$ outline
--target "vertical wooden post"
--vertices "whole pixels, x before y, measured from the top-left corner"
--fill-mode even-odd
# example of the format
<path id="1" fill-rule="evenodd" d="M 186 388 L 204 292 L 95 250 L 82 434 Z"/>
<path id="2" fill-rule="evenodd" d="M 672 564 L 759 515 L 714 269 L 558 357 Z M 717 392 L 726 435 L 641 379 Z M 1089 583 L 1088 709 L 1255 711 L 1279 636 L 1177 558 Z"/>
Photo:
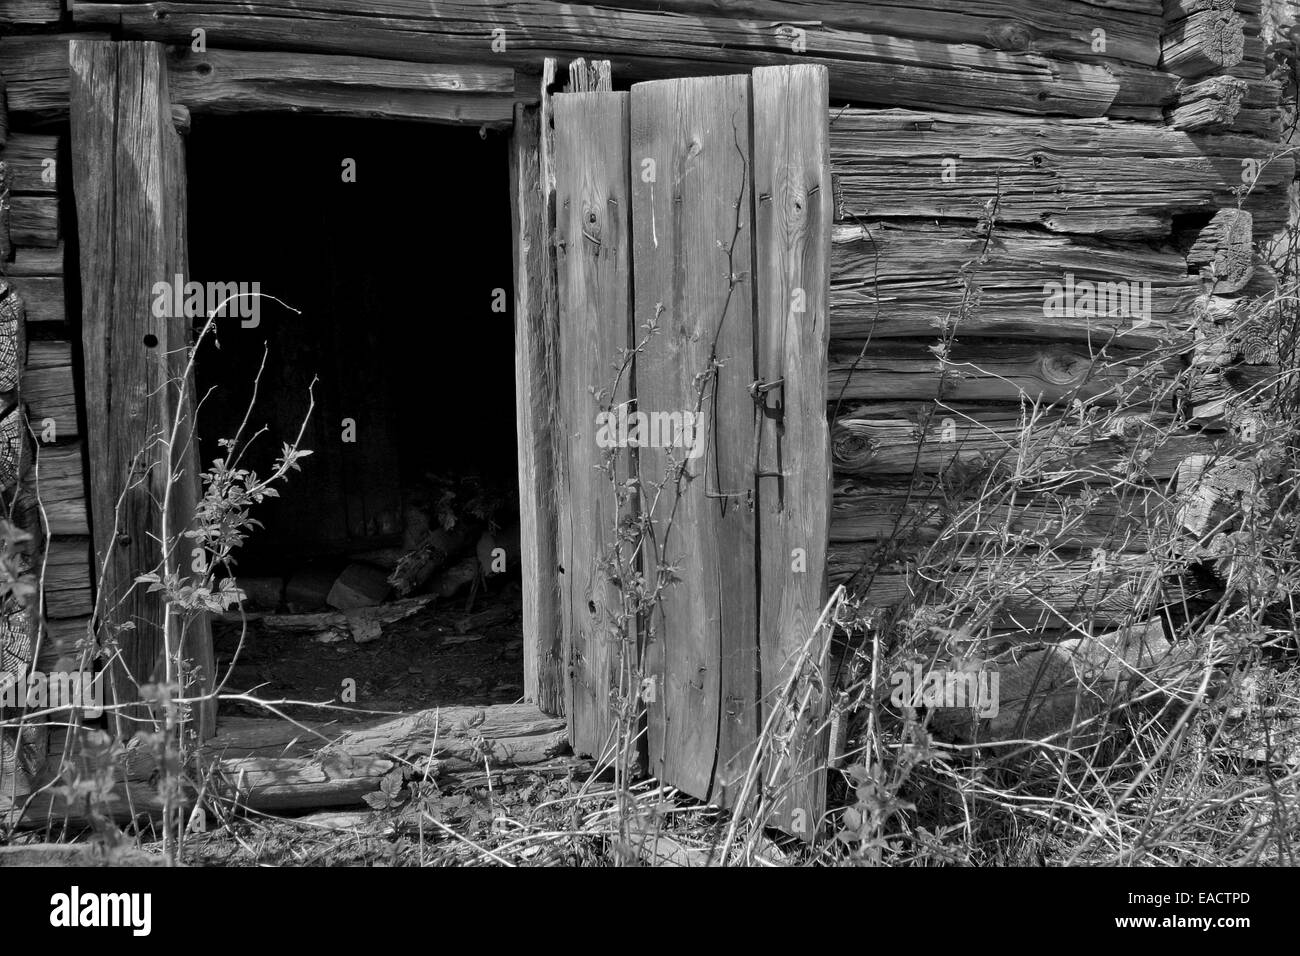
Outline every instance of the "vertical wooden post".
<path id="1" fill-rule="evenodd" d="M 197 491 L 196 454 L 188 434 L 193 424 L 192 409 L 180 406 L 176 377 L 183 369 L 191 334 L 188 318 L 154 315 L 155 283 L 185 281 L 184 149 L 172 124 L 163 47 L 158 43 L 72 40 L 70 45 L 73 177 L 80 236 L 83 307 L 82 323 L 95 567 L 103 573 L 96 607 L 102 634 L 115 641 L 119 650 L 108 679 L 116 704 L 139 700 L 139 686 L 163 680 L 166 619 L 162 599 L 134 581 L 137 576 L 158 568 L 163 524 L 160 506 L 172 482 L 170 537 L 185 530 Z M 203 689 L 212 686 L 211 638 L 204 623 L 182 645 L 204 674 Z M 117 712 L 117 732 L 127 735 L 151 715 L 143 704 Z M 183 539 L 173 555 L 173 564 L 184 578 L 190 573 L 190 543 Z M 197 709 L 201 735 L 212 732 L 213 706 Z M 176 414 L 183 423 L 169 462 L 165 449 Z"/>
<path id="2" fill-rule="evenodd" d="M 564 714 L 564 685 L 558 556 L 556 427 L 558 411 L 558 321 L 556 308 L 554 255 L 548 207 L 552 191 L 542 177 L 542 109 L 516 104 L 511 156 L 512 211 L 515 241 L 515 365 L 523 598 L 524 672 L 525 696 L 544 713 L 558 716 Z"/>
<path id="3" fill-rule="evenodd" d="M 812 633 L 826 598 L 825 570 L 831 500 L 831 464 L 825 400 L 829 336 L 829 290 L 832 196 L 828 143 L 828 77 L 822 66 L 760 68 L 753 72 L 756 318 L 755 354 L 759 382 L 776 386 L 766 392 L 759 451 L 758 510 L 759 562 L 759 623 L 765 713 L 785 686 L 802 655 L 808 663 L 794 697 L 808 709 L 793 730 L 783 772 L 767 783 L 783 794 L 777 806 L 778 826 L 809 837 L 815 832 L 824 801 L 826 735 L 821 725 L 827 701 L 818 674 L 825 648 L 823 636 Z"/>

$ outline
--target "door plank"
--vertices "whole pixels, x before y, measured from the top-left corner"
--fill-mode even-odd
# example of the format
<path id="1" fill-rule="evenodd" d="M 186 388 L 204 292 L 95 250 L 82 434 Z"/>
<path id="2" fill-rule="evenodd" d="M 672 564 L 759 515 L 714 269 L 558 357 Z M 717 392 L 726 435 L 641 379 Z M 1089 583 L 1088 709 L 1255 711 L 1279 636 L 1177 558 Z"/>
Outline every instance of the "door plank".
<path id="1" fill-rule="evenodd" d="M 827 74 L 822 66 L 759 68 L 753 72 L 755 229 L 757 292 L 756 352 L 759 381 L 784 384 L 768 390 L 760 443 L 758 499 L 760 553 L 759 626 L 765 718 L 800 659 L 819 667 L 825 649 L 823 635 L 813 633 L 826 596 L 825 571 L 831 491 L 831 467 L 824 395 L 828 352 L 829 257 L 832 219 L 832 195 L 827 136 Z M 826 735 L 821 727 L 826 704 L 817 681 L 798 685 L 792 697 L 800 700 L 811 686 L 807 709 L 796 726 L 781 724 L 790 734 L 790 754 L 766 784 L 780 792 L 775 823 L 790 831 L 812 836 L 824 802 Z"/>
<path id="2" fill-rule="evenodd" d="M 604 465 L 616 468 L 619 479 L 627 480 L 630 458 L 625 448 L 608 451 L 597 445 L 597 413 L 605 404 L 626 402 L 630 394 L 628 378 L 616 376 L 620 356 L 629 343 L 630 307 L 628 165 L 628 96 L 624 93 L 573 93 L 554 96 L 558 294 L 563 323 L 560 330 L 560 401 L 566 484 L 560 495 L 560 525 L 563 628 L 569 672 L 567 709 L 572 745 L 577 753 L 603 755 L 614 739 L 615 723 L 610 696 L 626 678 L 628 630 L 635 639 L 635 621 L 627 629 L 616 626 L 621 604 L 621 593 L 610 581 L 604 564 L 614 543 L 620 508 Z"/>
<path id="3" fill-rule="evenodd" d="M 638 451 L 644 500 L 655 500 L 655 484 L 663 486 L 651 515 L 656 547 L 646 550 L 647 578 L 661 565 L 675 566 L 678 580 L 666 588 L 651 615 L 645 643 L 645 671 L 655 682 L 654 700 L 647 702 L 650 769 L 663 782 L 726 804 L 730 786 L 744 771 L 756 733 L 759 671 L 755 595 L 753 484 L 755 408 L 747 389 L 754 376 L 749 163 L 749 77 L 730 76 L 638 83 L 632 90 L 631 158 L 633 173 L 634 281 L 637 335 L 651 322 L 662 331 L 647 337 L 635 368 L 638 410 L 643 413 L 703 413 L 703 453 L 692 459 L 682 447 L 641 447 Z M 664 482 L 681 472 L 684 480 Z"/>

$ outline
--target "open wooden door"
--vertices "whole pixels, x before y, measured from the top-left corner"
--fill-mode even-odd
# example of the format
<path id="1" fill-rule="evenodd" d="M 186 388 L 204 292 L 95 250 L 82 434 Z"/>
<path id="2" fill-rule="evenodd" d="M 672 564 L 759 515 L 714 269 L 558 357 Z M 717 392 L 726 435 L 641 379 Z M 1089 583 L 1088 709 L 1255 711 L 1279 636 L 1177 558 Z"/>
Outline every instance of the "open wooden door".
<path id="1" fill-rule="evenodd" d="M 831 202 L 826 71 L 821 66 L 761 68 L 752 74 L 646 82 L 624 92 L 558 94 L 553 98 L 559 329 L 559 556 L 568 714 L 575 751 L 607 755 L 638 717 L 652 775 L 695 796 L 732 806 L 752 768 L 762 786 L 745 794 L 766 801 L 789 830 L 812 831 L 824 802 L 821 664 L 825 641 L 814 629 L 824 602 L 831 472 L 825 407 Z M 761 736 L 769 741 L 756 765 L 755 747 Z"/>
<path id="2" fill-rule="evenodd" d="M 98 591 L 95 611 L 101 640 L 116 645 L 107 682 L 116 705 L 141 700 L 140 687 L 162 681 L 165 643 L 177 646 L 199 680 L 183 690 L 191 697 L 214 686 L 211 630 L 202 618 L 180 633 L 175 620 L 168 621 L 162 598 L 135 580 L 161 566 L 161 541 L 172 541 L 170 563 L 185 578 L 193 569 L 193 541 L 180 537 L 192 522 L 200 486 L 193 429 L 192 382 L 183 392 L 191 334 L 189 318 L 156 315 L 156 283 L 184 283 L 187 270 L 184 143 L 172 123 L 163 45 L 149 42 L 118 42 L 74 39 L 70 45 L 72 156 L 81 261 L 82 319 L 93 538 Z M 126 706 L 116 712 L 118 732 L 127 736 L 151 715 L 145 706 Z M 213 727 L 216 702 L 209 700 L 193 709 L 205 736 Z"/>

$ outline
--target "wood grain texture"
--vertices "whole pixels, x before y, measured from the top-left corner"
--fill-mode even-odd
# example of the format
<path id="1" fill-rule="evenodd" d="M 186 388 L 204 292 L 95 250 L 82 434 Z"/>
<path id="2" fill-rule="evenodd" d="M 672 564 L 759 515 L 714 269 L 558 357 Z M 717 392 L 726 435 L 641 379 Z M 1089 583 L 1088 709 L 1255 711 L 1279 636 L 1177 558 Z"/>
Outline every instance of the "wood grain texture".
<path id="1" fill-rule="evenodd" d="M 1158 5 L 1140 0 L 1118 4 L 1085 0 L 1058 0 L 1032 5 L 1009 0 L 975 0 L 957 5 L 941 0 L 604 0 L 603 6 L 806 24 L 810 30 L 838 29 L 906 39 L 923 39 L 950 44 L 970 44 L 1011 52 L 1036 52 L 1066 59 L 1111 60 L 1154 66 L 1159 58 L 1159 35 L 1162 24 Z M 1104 21 L 1107 43 L 1104 55 L 1093 50 L 1093 30 Z"/>
<path id="2" fill-rule="evenodd" d="M 27 25 L 45 25 L 57 23 L 62 16 L 65 0 L 6 0 L 4 8 L 0 10 L 0 24 Z"/>
<path id="3" fill-rule="evenodd" d="M 70 89 L 69 58 L 69 43 L 75 38 L 86 41 L 108 39 L 108 33 L 93 31 L 75 33 L 10 35 L 0 39 L 0 74 L 5 77 L 8 108 L 11 113 L 34 113 L 46 118 L 61 118 L 68 116 Z"/>
<path id="4" fill-rule="evenodd" d="M 654 182 L 639 173 L 633 177 L 634 281 L 638 336 L 649 322 L 662 330 L 646 339 L 636 367 L 637 409 L 644 413 L 703 412 L 703 453 L 691 460 L 684 447 L 641 447 L 638 454 L 645 496 L 655 496 L 655 486 L 676 475 L 684 458 L 686 479 L 667 482 L 651 514 L 656 543 L 644 573 L 651 578 L 660 562 L 679 568 L 677 581 L 669 586 L 653 611 L 646 640 L 645 671 L 655 682 L 655 700 L 648 702 L 648 741 L 652 775 L 695 795 L 726 802 L 737 795 L 727 788 L 743 770 L 756 735 L 759 670 L 755 564 L 755 406 L 748 389 L 755 376 L 753 279 L 744 275 L 752 260 L 749 78 L 713 77 L 636 84 L 632 90 L 631 154 L 635 170 L 653 160 Z"/>
<path id="5" fill-rule="evenodd" d="M 66 444 L 37 445 L 33 476 L 50 534 L 86 536 L 90 534 L 86 503 L 86 489 L 83 466 L 84 445 L 80 440 Z"/>
<path id="6" fill-rule="evenodd" d="M 1188 275 L 1185 259 L 1171 248 L 1083 239 L 1007 227 L 996 229 L 992 238 L 975 228 L 908 221 L 872 220 L 839 225 L 834 229 L 831 264 L 831 339 L 856 341 L 941 335 L 946 326 L 954 326 L 959 337 L 986 336 L 1070 342 L 1105 342 L 1114 334 L 1117 345 L 1150 347 L 1165 339 L 1186 337 L 1200 281 Z M 1070 313 L 1046 317 L 1050 283 L 1065 284 L 1069 275 L 1077 282 L 1117 283 L 1113 314 Z"/>
<path id="7" fill-rule="evenodd" d="M 831 160 L 838 187 L 837 219 L 944 218 L 978 222 L 998 196 L 998 222 L 1004 226 L 1034 226 L 1055 232 L 1118 237 L 1167 236 L 1174 214 L 1237 205 L 1237 190 L 1248 181 L 1251 161 L 1259 165 L 1258 177 L 1244 207 L 1254 214 L 1257 228 L 1271 233 L 1286 221 L 1282 192 L 1294 173 L 1294 161 L 1285 155 L 1265 164 L 1276 150 L 1270 142 L 1234 134 L 1189 134 L 1161 126 L 1103 120 L 1026 119 L 995 116 L 944 116 L 900 110 L 848 110 L 836 112 L 831 121 Z M 955 161 L 955 178 L 944 181 L 945 160 Z"/>
<path id="8" fill-rule="evenodd" d="M 26 194 L 12 194 L 10 202 L 10 225 L 9 232 L 12 243 L 17 246 L 56 247 L 60 240 L 59 206 L 58 197 Z"/>
<path id="9" fill-rule="evenodd" d="M 257 111 L 320 113 L 343 116 L 424 121 L 499 127 L 509 125 L 513 117 L 514 70 L 507 66 L 451 66 L 347 56 L 209 49 L 199 54 L 186 47 L 169 53 L 169 85 L 173 104 L 183 105 L 193 113 L 228 114 Z"/>
<path id="10" fill-rule="evenodd" d="M 1213 453 L 1223 435 L 1194 429 L 1178 429 L 1170 414 L 1139 407 L 1116 414 L 1113 419 L 1083 429 L 1076 418 L 1065 420 L 1060 412 L 1023 410 L 1017 405 L 985 405 L 956 402 L 931 403 L 879 401 L 848 410 L 837 419 L 832 434 L 833 465 L 837 474 L 866 476 L 915 474 L 936 475 L 957 464 L 969 468 L 1017 461 L 1057 478 L 1094 479 L 1104 482 L 1120 474 L 1131 480 L 1166 481 L 1176 473 L 1178 463 L 1190 453 Z"/>
<path id="11" fill-rule="evenodd" d="M 541 176 L 541 109 L 517 105 L 511 152 L 511 181 L 515 250 L 515 387 L 518 435 L 523 612 L 525 697 L 547 714 L 565 714 L 565 677 L 559 564 L 558 483 L 556 444 L 559 428 L 559 332 L 556 305 L 556 265 L 549 210 L 554 192 Z"/>
<path id="12" fill-rule="evenodd" d="M 621 351 L 628 346 L 631 305 L 628 176 L 628 95 L 624 93 L 560 93 L 553 99 L 556 172 L 556 222 L 560 349 L 559 372 L 566 484 L 560 496 L 559 529 L 565 651 L 569 673 L 566 714 L 575 753 L 602 756 L 615 742 L 611 694 L 627 688 L 626 671 L 635 665 L 635 621 L 621 628 L 616 620 L 621 608 L 619 589 L 610 582 L 606 564 L 616 540 L 619 508 L 606 466 L 607 450 L 597 445 L 596 415 L 608 403 L 618 405 L 629 398 L 629 382 L 617 375 Z M 621 480 L 628 478 L 630 458 L 626 449 L 612 449 L 607 459 Z"/>
<path id="13" fill-rule="evenodd" d="M 17 194 L 51 194 L 57 191 L 57 161 L 58 137 L 53 135 L 42 135 L 16 132 L 11 134 L 0 155 L 0 159 L 8 169 L 12 191 Z"/>
<path id="14" fill-rule="evenodd" d="M 557 4 L 540 0 L 492 4 L 477 0 L 420 5 L 398 0 L 376 0 L 360 15 L 350 0 L 314 0 L 308 8 L 294 0 L 263 0 L 228 8 L 201 2 L 150 2 L 146 3 L 78 3 L 73 13 L 77 23 L 111 25 L 128 36 L 189 44 L 191 30 L 202 27 L 231 46 L 343 53 L 412 61 L 481 62 L 491 49 L 493 29 L 505 30 L 506 45 L 489 60 L 517 66 L 535 65 L 543 56 L 608 58 L 619 77 L 642 79 L 747 71 L 756 66 L 811 64 L 829 68 L 832 96 L 879 104 L 1091 116 L 1103 115 L 1118 95 L 1120 82 L 1103 64 L 1056 59 L 1034 52 L 1010 52 L 958 42 L 895 38 L 870 31 L 808 29 L 802 38 L 789 23 L 613 9 L 600 5 Z"/>
<path id="15" fill-rule="evenodd" d="M 933 340 L 891 340 L 885 345 L 838 345 L 831 348 L 826 398 L 832 402 L 844 399 L 894 400 L 935 399 L 1020 403 L 1021 399 L 1051 403 L 1063 400 L 1094 398 L 1104 403 L 1141 401 L 1159 386 L 1171 383 L 1181 366 L 1172 356 L 1161 364 L 1144 353 L 1047 342 L 1003 343 L 995 340 L 963 342 L 959 339 L 943 357 L 933 350 L 942 347 Z M 1164 368 L 1165 377 L 1157 382 L 1129 383 L 1130 369 L 1154 366 Z"/>
<path id="16" fill-rule="evenodd" d="M 83 341 L 96 565 L 106 559 L 101 607 L 105 635 L 121 648 L 111 682 L 120 701 L 138 700 L 137 686 L 163 677 L 164 630 L 170 626 L 160 598 L 134 585 L 135 577 L 160 565 L 161 507 L 173 469 L 181 473 L 172 496 L 171 529 L 179 535 L 187 485 L 196 475 L 183 459 L 160 463 L 160 451 L 175 414 L 188 423 L 188 409 L 178 409 L 174 375 L 189 343 L 188 323 L 155 316 L 151 307 L 153 284 L 185 272 L 183 153 L 170 117 L 163 49 L 152 43 L 107 43 L 77 39 L 71 44 L 73 155 L 79 229 L 82 248 Z M 147 717 L 145 707 L 130 708 L 130 716 Z M 209 650 L 189 648 L 201 662 Z M 119 732 L 128 733 L 131 725 L 120 721 Z"/>
<path id="17" fill-rule="evenodd" d="M 22 380 L 23 397 L 28 406 L 28 414 L 34 428 L 41 432 L 53 424 L 54 436 L 59 439 L 75 438 L 79 435 L 78 410 L 71 343 L 58 341 L 33 341 L 27 347 L 27 361 Z"/>
<path id="18" fill-rule="evenodd" d="M 830 244 L 833 210 L 826 115 L 827 75 L 820 66 L 755 69 L 753 76 L 753 146 L 755 266 L 757 301 L 755 359 L 758 381 L 782 384 L 765 394 L 760 431 L 756 503 L 759 571 L 757 585 L 763 719 L 804 655 L 815 670 L 824 659 L 825 637 L 815 627 L 827 596 L 824 565 L 830 505 L 830 453 L 824 399 L 829 327 Z M 786 829 L 814 836 L 824 805 L 826 739 L 821 725 L 829 702 L 819 691 L 810 697 L 807 712 L 789 726 L 790 755 L 781 773 L 769 773 L 766 784 L 780 794 L 775 820 Z"/>

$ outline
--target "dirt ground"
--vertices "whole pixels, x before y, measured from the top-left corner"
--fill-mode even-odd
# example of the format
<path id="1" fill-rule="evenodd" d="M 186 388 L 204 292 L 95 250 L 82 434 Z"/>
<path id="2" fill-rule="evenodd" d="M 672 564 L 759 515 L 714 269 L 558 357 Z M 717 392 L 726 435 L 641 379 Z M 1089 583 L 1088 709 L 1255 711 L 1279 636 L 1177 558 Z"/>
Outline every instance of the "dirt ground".
<path id="1" fill-rule="evenodd" d="M 290 699 L 349 706 L 365 711 L 406 712 L 446 705 L 479 706 L 516 702 L 523 696 L 523 652 L 518 584 L 508 584 L 495 593 L 481 596 L 468 614 L 463 596 L 440 604 L 435 602 L 406 619 L 384 626 L 381 638 L 361 645 L 348 640 L 325 644 L 308 634 L 272 633 L 254 620 L 248 624 L 248 635 L 236 661 L 241 625 L 220 621 L 213 626 L 219 676 L 236 663 L 225 691 L 251 693 L 264 700 Z M 222 701 L 222 715 L 270 716 L 264 708 L 237 701 Z M 321 713 L 306 706 L 284 708 L 292 716 L 301 718 Z M 467 629 L 466 623 L 489 610 L 498 619 Z M 355 702 L 343 700 L 347 681 L 355 681 Z M 358 721 L 374 714 L 358 714 Z"/>

